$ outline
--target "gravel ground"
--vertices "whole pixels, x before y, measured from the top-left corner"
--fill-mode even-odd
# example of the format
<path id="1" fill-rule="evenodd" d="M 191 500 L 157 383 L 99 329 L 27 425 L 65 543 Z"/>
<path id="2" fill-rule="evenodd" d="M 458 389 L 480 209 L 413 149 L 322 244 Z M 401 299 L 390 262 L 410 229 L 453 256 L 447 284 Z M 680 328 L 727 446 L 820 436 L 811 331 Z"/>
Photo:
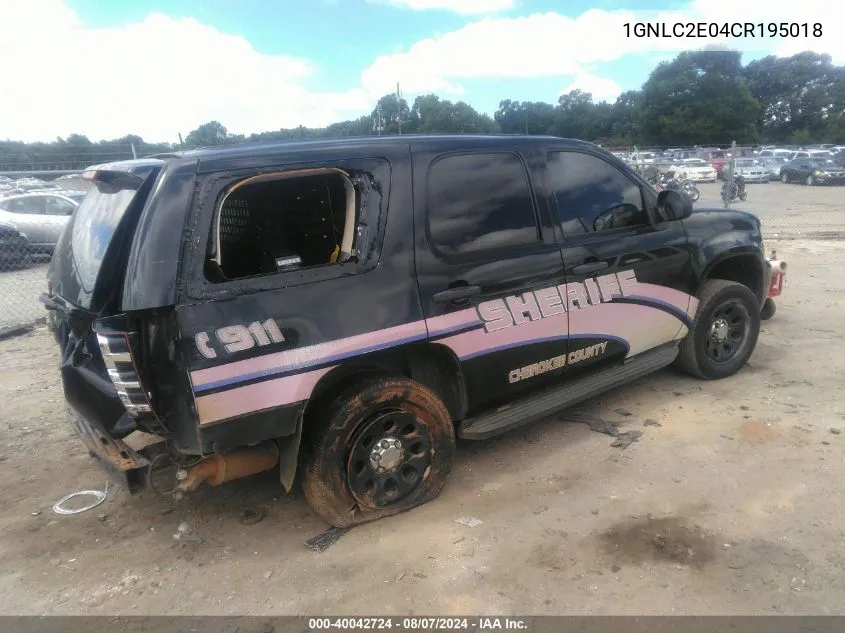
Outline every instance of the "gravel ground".
<path id="1" fill-rule="evenodd" d="M 174 505 L 153 494 L 130 498 L 123 490 L 94 510 L 75 516 L 55 516 L 50 505 L 70 491 L 103 487 L 104 479 L 64 420 L 55 344 L 44 328 L 0 343 L 0 614 L 369 614 L 822 614 L 843 613 L 845 516 L 840 509 L 845 447 L 845 356 L 834 352 L 845 310 L 845 291 L 839 277 L 839 260 L 845 256 L 845 241 L 769 240 L 791 267 L 776 317 L 765 323 L 751 363 L 730 380 L 703 382 L 666 370 L 589 402 L 583 411 L 644 434 L 625 450 L 610 446 L 614 439 L 559 415 L 494 441 L 460 443 L 451 481 L 437 500 L 415 511 L 353 529 L 322 554 L 307 549 L 302 543 L 326 529 L 298 495 L 284 496 L 274 474 L 267 474 L 200 491 Z M 265 519 L 251 526 L 238 521 L 246 508 L 261 508 Z M 189 538 L 173 539 L 182 521 L 189 527 Z M 456 522 L 464 516 L 480 520 L 474 528 Z M 767 194 L 781 189 L 775 184 L 759 187 Z"/>

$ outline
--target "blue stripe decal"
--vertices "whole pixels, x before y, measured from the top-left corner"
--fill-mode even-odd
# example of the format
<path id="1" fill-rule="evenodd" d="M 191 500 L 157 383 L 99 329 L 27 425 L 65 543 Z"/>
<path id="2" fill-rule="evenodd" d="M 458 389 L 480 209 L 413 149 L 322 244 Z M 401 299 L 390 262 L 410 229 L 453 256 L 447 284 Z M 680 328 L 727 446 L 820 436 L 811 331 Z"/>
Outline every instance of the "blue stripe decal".
<path id="1" fill-rule="evenodd" d="M 649 297 L 633 295 L 626 297 L 614 297 L 611 303 L 626 303 L 659 309 L 674 316 L 684 323 L 690 330 L 694 325 L 694 320 L 683 310 L 667 302 Z"/>
<path id="2" fill-rule="evenodd" d="M 500 346 L 489 348 L 484 350 L 460 357 L 460 360 L 465 361 L 492 353 L 539 343 L 551 342 L 563 340 L 603 339 L 617 342 L 625 346 L 626 350 L 631 350 L 628 341 L 619 337 L 603 334 L 580 334 L 573 336 L 564 334 L 557 336 L 523 340 Z"/>
<path id="3" fill-rule="evenodd" d="M 315 366 L 324 366 L 348 358 L 401 345 L 426 339 L 428 334 L 423 333 L 414 336 L 378 344 L 323 358 L 316 359 L 294 367 L 282 367 L 272 368 L 217 381 L 202 384 L 194 387 L 195 394 L 217 389 L 221 387 L 232 386 L 257 379 L 270 377 L 280 374 L 303 372 Z"/>

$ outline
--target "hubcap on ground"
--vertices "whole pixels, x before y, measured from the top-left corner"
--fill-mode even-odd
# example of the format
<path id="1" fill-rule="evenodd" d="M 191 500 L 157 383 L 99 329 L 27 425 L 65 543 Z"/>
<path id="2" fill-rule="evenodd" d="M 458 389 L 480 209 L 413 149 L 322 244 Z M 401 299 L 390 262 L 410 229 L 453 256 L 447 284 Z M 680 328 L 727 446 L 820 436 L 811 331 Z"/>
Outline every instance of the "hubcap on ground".
<path id="1" fill-rule="evenodd" d="M 411 494 L 422 482 L 431 463 L 432 451 L 430 436 L 424 424 L 413 414 L 402 411 L 382 412 L 375 414 L 363 423 L 353 439 L 347 462 L 347 479 L 352 493 L 358 502 L 367 507 L 383 507 L 397 502 Z"/>
<path id="2" fill-rule="evenodd" d="M 748 335 L 749 329 L 749 315 L 744 305 L 738 301 L 730 301 L 721 305 L 714 313 L 707 331 L 707 338 L 705 342 L 705 352 L 714 362 L 723 363 L 732 360 L 740 351 Z"/>

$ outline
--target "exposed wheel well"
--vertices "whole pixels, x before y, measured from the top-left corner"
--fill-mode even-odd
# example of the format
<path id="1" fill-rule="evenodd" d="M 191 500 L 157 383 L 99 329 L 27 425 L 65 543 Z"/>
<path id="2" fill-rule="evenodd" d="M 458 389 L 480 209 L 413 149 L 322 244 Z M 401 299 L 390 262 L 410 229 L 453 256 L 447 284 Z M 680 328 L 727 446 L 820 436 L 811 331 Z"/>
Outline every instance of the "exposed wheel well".
<path id="1" fill-rule="evenodd" d="M 313 391 L 304 413 L 306 418 L 315 403 L 338 392 L 349 384 L 365 377 L 379 374 L 404 376 L 431 388 L 443 401 L 453 420 L 459 420 L 465 417 L 468 407 L 466 386 L 459 362 L 453 352 L 444 346 L 433 343 L 419 343 L 367 355 L 353 360 L 331 371 L 322 378 Z"/>
<path id="2" fill-rule="evenodd" d="M 752 255 L 736 255 L 720 262 L 713 266 L 707 273 L 701 284 L 711 279 L 722 279 L 743 284 L 755 293 L 758 298 L 762 299 L 764 294 L 765 286 L 764 272 L 758 258 Z"/>

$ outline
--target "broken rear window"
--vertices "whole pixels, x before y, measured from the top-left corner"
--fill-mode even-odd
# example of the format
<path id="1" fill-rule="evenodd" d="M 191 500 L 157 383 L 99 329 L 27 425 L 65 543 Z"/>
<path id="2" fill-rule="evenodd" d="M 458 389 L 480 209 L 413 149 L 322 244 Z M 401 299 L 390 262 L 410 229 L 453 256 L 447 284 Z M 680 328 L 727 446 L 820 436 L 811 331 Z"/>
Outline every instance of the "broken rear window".
<path id="1" fill-rule="evenodd" d="M 237 183 L 227 191 L 218 210 L 210 252 L 206 265 L 206 276 L 212 283 L 344 263 L 356 257 L 356 231 L 360 217 L 361 196 L 349 174 L 343 170 L 331 168 L 319 168 L 289 172 L 269 173 L 251 177 Z"/>

